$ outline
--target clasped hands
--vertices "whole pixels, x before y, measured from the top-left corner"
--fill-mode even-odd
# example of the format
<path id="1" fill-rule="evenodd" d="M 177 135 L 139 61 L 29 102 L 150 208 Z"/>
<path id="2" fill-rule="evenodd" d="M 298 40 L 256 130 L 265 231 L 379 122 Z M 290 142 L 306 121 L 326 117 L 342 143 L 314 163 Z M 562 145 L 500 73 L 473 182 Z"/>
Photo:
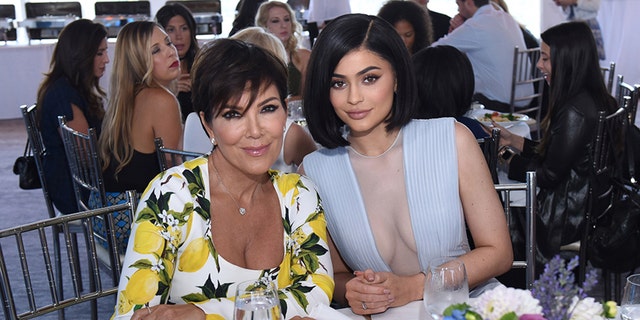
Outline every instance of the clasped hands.
<path id="1" fill-rule="evenodd" d="M 424 282 L 424 274 L 420 273 L 410 276 L 399 276 L 389 272 L 377 272 L 367 269 L 366 271 L 354 271 L 355 277 L 350 280 L 346 283 L 346 297 L 353 312 L 357 314 L 363 315 L 380 313 L 386 311 L 388 308 L 401 306 L 413 301 L 422 299 L 423 286 Z"/>

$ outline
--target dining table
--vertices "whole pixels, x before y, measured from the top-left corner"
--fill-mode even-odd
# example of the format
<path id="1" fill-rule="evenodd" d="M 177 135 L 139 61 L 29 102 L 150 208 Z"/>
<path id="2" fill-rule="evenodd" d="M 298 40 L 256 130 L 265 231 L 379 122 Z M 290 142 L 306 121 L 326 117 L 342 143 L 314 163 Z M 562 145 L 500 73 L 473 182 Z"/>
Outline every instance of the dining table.
<path id="1" fill-rule="evenodd" d="M 426 313 L 423 301 L 413 301 L 403 306 L 395 307 L 387 309 L 386 312 L 364 316 L 353 313 L 350 308 L 346 308 L 334 309 L 329 306 L 320 304 L 312 308 L 309 317 L 318 320 L 386 320 L 409 319 L 419 319 L 430 320 L 433 318 L 428 314 Z"/>
<path id="2" fill-rule="evenodd" d="M 414 301 L 400 307 L 390 308 L 385 311 L 386 312 L 371 315 L 366 317 L 361 315 L 354 314 L 350 308 L 337 309 L 339 312 L 347 317 L 344 319 L 361 320 L 367 319 L 376 320 L 386 320 L 409 319 L 432 319 L 430 315 L 426 313 L 423 301 Z"/>

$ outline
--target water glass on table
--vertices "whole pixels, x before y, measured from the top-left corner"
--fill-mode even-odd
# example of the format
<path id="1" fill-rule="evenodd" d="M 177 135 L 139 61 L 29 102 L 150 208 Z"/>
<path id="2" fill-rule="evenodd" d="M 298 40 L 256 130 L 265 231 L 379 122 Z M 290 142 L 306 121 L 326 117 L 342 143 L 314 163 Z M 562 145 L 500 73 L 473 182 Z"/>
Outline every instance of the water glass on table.
<path id="1" fill-rule="evenodd" d="M 634 274 L 627 277 L 626 284 L 624 288 L 623 296 L 621 301 L 620 314 L 622 320 L 635 320 L 640 319 L 640 274 Z"/>
<path id="2" fill-rule="evenodd" d="M 442 257 L 431 260 L 426 275 L 423 300 L 427 313 L 437 320 L 443 318 L 442 314 L 447 307 L 453 304 L 464 303 L 468 301 L 469 291 L 468 280 L 464 263 L 459 259 L 455 257 Z"/>
<path id="3" fill-rule="evenodd" d="M 265 277 L 260 279 L 247 281 L 238 283 L 236 291 L 234 316 L 235 320 L 280 320 L 281 316 L 280 307 L 277 289 L 275 283 Z"/>

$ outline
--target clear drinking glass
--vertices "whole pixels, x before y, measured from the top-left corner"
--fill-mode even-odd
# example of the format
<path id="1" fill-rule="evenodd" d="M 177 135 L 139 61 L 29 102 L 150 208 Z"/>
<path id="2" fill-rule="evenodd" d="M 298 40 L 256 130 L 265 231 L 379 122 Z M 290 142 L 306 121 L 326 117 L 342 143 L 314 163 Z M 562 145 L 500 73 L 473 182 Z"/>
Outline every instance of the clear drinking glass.
<path id="1" fill-rule="evenodd" d="M 266 278 L 260 278 L 262 279 L 246 281 L 238 283 L 236 291 L 234 316 L 236 320 L 281 320 L 281 315 L 279 305 L 279 300 L 276 285 L 270 280 Z"/>
<path id="2" fill-rule="evenodd" d="M 634 274 L 627 277 L 627 278 L 621 303 L 620 312 L 622 320 L 636 320 L 640 319 L 640 274 Z"/>
<path id="3" fill-rule="evenodd" d="M 442 314 L 447 307 L 453 304 L 463 303 L 468 301 L 469 293 L 468 281 L 465 266 L 463 262 L 455 257 L 441 257 L 430 261 L 425 280 L 423 302 L 425 305 L 425 310 L 436 320 L 443 318 Z"/>

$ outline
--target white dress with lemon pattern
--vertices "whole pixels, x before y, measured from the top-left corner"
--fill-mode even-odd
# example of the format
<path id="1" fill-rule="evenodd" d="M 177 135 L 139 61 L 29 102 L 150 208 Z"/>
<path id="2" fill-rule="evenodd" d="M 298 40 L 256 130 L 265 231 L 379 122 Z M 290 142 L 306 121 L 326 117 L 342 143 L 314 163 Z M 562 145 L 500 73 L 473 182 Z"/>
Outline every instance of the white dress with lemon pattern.
<path id="1" fill-rule="evenodd" d="M 210 238 L 210 191 L 207 158 L 198 158 L 161 173 L 152 181 L 143 194 L 135 217 L 119 283 L 117 304 L 112 319 L 129 319 L 134 311 L 147 305 L 192 303 L 202 309 L 209 319 L 233 319 L 235 283 L 267 276 L 278 285 L 281 311 L 286 320 L 296 315 L 305 316 L 318 304 L 329 304 L 334 288 L 333 273 L 326 235 L 326 224 L 324 214 L 316 187 L 308 178 L 295 174 L 269 171 L 275 190 L 280 199 L 284 232 L 284 259 L 279 267 L 269 270 L 252 270 L 233 265 L 218 254 Z"/>

